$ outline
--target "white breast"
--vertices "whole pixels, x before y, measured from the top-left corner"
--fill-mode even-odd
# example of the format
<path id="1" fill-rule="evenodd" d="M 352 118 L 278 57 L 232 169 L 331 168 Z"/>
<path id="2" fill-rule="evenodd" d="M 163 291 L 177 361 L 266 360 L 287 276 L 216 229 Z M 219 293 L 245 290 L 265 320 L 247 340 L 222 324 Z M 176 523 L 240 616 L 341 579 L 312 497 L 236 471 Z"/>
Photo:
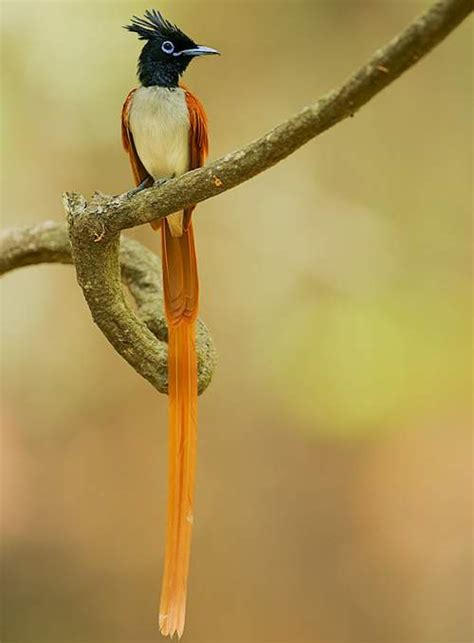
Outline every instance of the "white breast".
<path id="1" fill-rule="evenodd" d="M 180 88 L 170 89 L 154 86 L 152 87 L 139 87 L 134 94 L 130 112 L 130 127 L 139 158 L 150 175 L 155 179 L 172 177 L 185 173 L 189 168 L 189 119 L 184 90 Z"/>

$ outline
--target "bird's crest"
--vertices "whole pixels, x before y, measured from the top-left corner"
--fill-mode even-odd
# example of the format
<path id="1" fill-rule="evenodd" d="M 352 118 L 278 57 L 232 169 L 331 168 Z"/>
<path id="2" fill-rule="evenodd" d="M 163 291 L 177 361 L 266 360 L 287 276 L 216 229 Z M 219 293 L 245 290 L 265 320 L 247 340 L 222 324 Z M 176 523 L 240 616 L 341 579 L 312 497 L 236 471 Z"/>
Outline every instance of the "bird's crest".
<path id="1" fill-rule="evenodd" d="M 156 38 L 169 38 L 175 36 L 180 36 L 186 38 L 186 35 L 174 24 L 165 19 L 160 12 L 154 9 L 145 11 L 144 18 L 133 16 L 130 24 L 123 27 L 129 31 L 137 33 L 140 40 L 152 40 Z"/>

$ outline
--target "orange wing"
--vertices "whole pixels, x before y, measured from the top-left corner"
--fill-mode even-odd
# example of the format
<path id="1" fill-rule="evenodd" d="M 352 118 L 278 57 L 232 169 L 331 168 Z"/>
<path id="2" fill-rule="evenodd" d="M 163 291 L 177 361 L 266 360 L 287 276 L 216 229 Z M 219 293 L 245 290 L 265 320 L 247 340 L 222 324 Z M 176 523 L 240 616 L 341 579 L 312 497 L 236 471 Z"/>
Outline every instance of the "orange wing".
<path id="1" fill-rule="evenodd" d="M 123 106 L 121 119 L 122 141 L 123 146 L 129 157 L 135 182 L 137 186 L 146 178 L 152 178 L 143 165 L 138 155 L 130 128 L 129 121 L 131 104 L 136 88 L 131 90 L 126 99 Z"/>
<path id="2" fill-rule="evenodd" d="M 202 104 L 199 100 L 185 85 L 181 84 L 181 88 L 184 89 L 186 102 L 188 109 L 190 124 L 190 135 L 189 139 L 190 153 L 189 171 L 203 166 L 207 157 L 209 144 L 208 139 L 208 124 L 206 112 Z M 184 228 L 187 229 L 191 220 L 191 216 L 195 206 L 193 206 L 184 210 Z"/>

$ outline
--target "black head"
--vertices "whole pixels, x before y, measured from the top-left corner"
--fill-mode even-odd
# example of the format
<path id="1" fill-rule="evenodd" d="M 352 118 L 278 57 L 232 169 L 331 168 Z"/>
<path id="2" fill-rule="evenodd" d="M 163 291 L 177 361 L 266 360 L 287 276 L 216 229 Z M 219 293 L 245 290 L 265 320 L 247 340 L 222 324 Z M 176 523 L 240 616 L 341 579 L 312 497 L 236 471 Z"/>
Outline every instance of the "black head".
<path id="1" fill-rule="evenodd" d="M 138 71 L 139 79 L 143 86 L 150 86 L 157 85 L 171 88 L 177 86 L 181 75 L 185 70 L 193 57 L 205 55 L 218 54 L 217 50 L 204 46 L 198 45 L 175 25 L 166 20 L 159 12 L 153 9 L 145 12 L 144 18 L 133 17 L 130 25 L 124 27 L 129 31 L 137 33 L 140 39 L 147 41 L 143 48 L 139 58 Z"/>

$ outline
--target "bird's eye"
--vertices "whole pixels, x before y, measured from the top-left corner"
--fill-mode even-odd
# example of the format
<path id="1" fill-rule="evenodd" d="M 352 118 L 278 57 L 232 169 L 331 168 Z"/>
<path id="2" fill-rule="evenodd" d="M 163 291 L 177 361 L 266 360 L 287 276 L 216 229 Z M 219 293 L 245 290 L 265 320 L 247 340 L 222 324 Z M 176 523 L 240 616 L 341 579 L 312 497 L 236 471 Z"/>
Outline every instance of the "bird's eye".
<path id="1" fill-rule="evenodd" d="M 171 41 L 166 41 L 164 42 L 163 42 L 161 47 L 163 52 L 167 54 L 172 54 L 175 48 L 174 45 Z"/>

